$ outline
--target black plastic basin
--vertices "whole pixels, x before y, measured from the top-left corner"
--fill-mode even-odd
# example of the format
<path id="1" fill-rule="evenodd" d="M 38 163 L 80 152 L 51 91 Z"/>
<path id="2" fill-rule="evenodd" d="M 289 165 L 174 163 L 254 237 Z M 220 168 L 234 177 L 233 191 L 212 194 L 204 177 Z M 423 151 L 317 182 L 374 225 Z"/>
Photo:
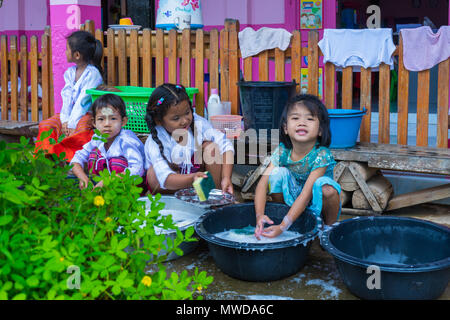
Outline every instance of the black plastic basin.
<path id="1" fill-rule="evenodd" d="M 442 295 L 449 282 L 450 276 L 450 228 L 430 222 L 411 218 L 389 217 L 358 217 L 337 223 L 321 234 L 321 244 L 323 248 L 333 255 L 338 269 L 343 280 L 351 292 L 360 298 L 367 299 L 435 299 Z M 372 267 L 368 270 L 368 266 L 377 266 L 378 270 Z M 378 283 L 376 278 L 379 274 Z"/>
<path id="2" fill-rule="evenodd" d="M 317 235 L 316 224 L 316 219 L 312 213 L 305 212 L 292 224 L 289 231 L 299 231 L 302 235 L 290 240 L 273 243 L 262 244 L 258 243 L 243 243 L 217 238 L 214 234 L 231 229 L 238 229 L 250 225 L 255 226 L 255 212 L 253 203 L 245 203 L 223 207 L 206 213 L 196 222 L 195 229 L 200 237 L 207 241 L 210 252 L 217 266 L 225 273 L 232 277 L 249 281 L 273 281 L 287 277 L 296 273 L 303 267 L 309 251 L 310 241 Z M 279 224 L 290 208 L 284 204 L 272 203 L 266 203 L 266 214 L 273 220 L 275 224 Z"/>

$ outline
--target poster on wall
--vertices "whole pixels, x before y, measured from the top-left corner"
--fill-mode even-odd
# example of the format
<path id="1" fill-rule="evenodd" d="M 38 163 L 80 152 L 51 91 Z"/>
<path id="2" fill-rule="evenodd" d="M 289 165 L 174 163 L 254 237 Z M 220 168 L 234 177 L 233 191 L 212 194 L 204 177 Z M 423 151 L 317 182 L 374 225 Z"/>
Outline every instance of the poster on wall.
<path id="1" fill-rule="evenodd" d="M 301 88 L 300 90 L 302 94 L 304 94 L 308 93 L 308 69 L 306 68 L 302 68 L 301 71 Z M 319 97 L 322 101 L 323 93 L 323 68 L 319 68 Z"/>
<path id="2" fill-rule="evenodd" d="M 300 29 L 321 29 L 323 21 L 323 9 L 322 11 L 323 0 L 317 0 L 313 1 L 309 0 L 300 0 Z"/>

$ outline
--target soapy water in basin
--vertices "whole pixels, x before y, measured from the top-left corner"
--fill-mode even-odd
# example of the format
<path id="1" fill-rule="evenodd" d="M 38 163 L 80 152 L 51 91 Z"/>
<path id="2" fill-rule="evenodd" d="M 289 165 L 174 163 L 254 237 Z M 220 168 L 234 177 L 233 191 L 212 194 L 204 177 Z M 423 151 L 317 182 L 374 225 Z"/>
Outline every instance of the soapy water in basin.
<path id="1" fill-rule="evenodd" d="M 414 259 L 405 255 L 401 253 L 392 252 L 389 248 L 377 245 L 375 248 L 375 252 L 365 257 L 365 260 L 376 263 L 383 264 L 385 263 L 390 264 L 410 264 L 410 265 L 418 263 L 417 259 Z"/>
<path id="2" fill-rule="evenodd" d="M 242 243 L 262 243 L 260 244 L 280 242 L 291 240 L 301 236 L 300 232 L 290 231 L 285 231 L 278 236 L 274 238 L 270 238 L 261 236 L 259 241 L 254 235 L 255 227 L 250 225 L 240 229 L 232 229 L 221 232 L 214 234 L 215 237 L 231 241 Z"/>

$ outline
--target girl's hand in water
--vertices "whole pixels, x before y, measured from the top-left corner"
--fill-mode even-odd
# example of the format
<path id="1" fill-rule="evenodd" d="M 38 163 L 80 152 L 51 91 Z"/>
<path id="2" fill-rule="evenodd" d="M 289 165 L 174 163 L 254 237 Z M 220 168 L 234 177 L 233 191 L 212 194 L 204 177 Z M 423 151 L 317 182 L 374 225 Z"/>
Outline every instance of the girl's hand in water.
<path id="1" fill-rule="evenodd" d="M 264 225 L 265 223 L 272 224 L 274 223 L 268 216 L 264 215 L 258 215 L 256 219 L 255 237 L 259 240 L 264 228 Z"/>
<path id="2" fill-rule="evenodd" d="M 283 231 L 280 226 L 281 225 L 275 225 L 264 229 L 261 234 L 262 236 L 270 238 L 274 238 L 280 235 Z"/>

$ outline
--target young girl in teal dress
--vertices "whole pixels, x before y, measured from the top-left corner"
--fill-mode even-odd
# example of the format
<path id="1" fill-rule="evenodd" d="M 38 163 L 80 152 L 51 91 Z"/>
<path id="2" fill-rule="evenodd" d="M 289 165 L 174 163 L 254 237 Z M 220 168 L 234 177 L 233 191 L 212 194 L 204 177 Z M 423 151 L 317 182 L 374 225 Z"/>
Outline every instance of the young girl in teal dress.
<path id="1" fill-rule="evenodd" d="M 324 221 L 328 226 L 339 219 L 340 209 L 340 199 L 339 195 L 341 191 L 339 184 L 333 180 L 333 169 L 336 163 L 328 147 L 331 141 L 331 136 L 328 113 L 326 107 L 315 95 L 297 95 L 289 101 L 282 114 L 280 124 L 280 145 L 271 156 L 271 162 L 258 183 L 255 194 L 255 200 L 256 222 L 255 235 L 259 240 L 261 235 L 267 237 L 276 237 L 284 231 L 307 209 L 311 210 L 316 217 L 320 226 Z M 277 226 L 265 213 L 266 198 L 267 190 L 274 201 L 284 202 L 291 207 L 281 223 Z M 264 229 L 264 223 L 272 225 Z"/>

